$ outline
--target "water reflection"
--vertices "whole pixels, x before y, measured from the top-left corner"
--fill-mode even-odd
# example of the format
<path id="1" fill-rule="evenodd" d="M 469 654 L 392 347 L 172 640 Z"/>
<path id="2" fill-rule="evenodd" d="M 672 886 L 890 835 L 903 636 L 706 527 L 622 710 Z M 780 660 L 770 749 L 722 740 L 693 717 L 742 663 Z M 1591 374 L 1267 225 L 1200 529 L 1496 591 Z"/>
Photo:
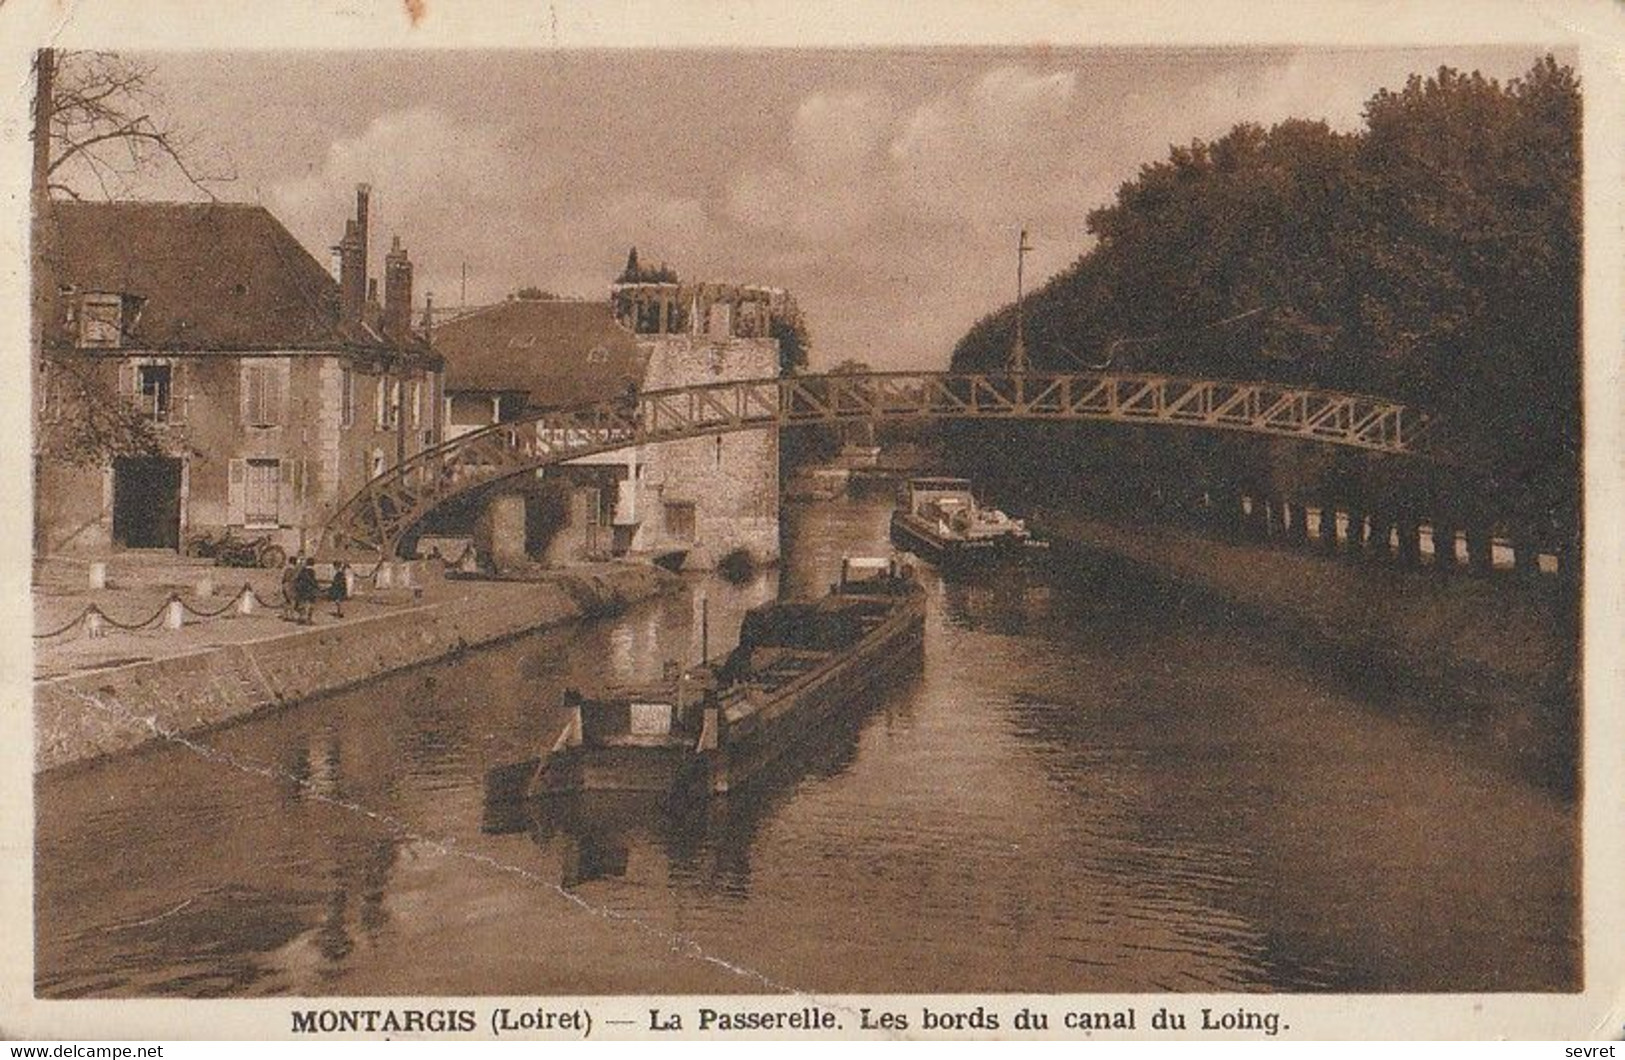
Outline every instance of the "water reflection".
<path id="1" fill-rule="evenodd" d="M 665 873 L 675 886 L 718 888 L 722 894 L 745 895 L 749 890 L 751 850 L 759 834 L 778 811 L 792 802 L 801 784 L 840 777 L 856 767 L 863 729 L 878 718 L 904 716 L 918 676 L 908 676 L 829 718 L 826 726 L 724 796 L 604 792 L 583 792 L 527 798 L 522 794 L 538 763 L 535 759 L 505 765 L 487 773 L 481 828 L 490 835 L 525 833 L 544 851 L 556 845 L 562 851 L 560 883 L 567 888 L 601 880 L 626 878 L 633 856 L 665 858 Z"/>
<path id="2" fill-rule="evenodd" d="M 585 627 L 552 630 L 209 735 L 205 755 L 175 746 L 40 780 L 36 789 L 36 990 L 46 997 L 760 991 L 763 982 L 693 958 L 673 937 L 775 981 L 819 991 L 1555 990 L 1579 985 L 1575 804 L 1473 749 L 1474 729 L 1438 720 L 1474 714 L 1477 698 L 1441 696 L 1425 711 L 1401 711 L 1383 686 L 1350 681 L 1297 646 L 1217 609 L 1109 572 L 1076 567 L 944 577 L 923 568 L 929 599 L 924 670 L 860 705 L 773 771 L 727 797 L 680 805 L 595 798 L 516 804 L 489 797 L 491 770 L 531 759 L 558 734 L 565 688 L 656 677 L 666 661 L 699 658 L 703 615 L 713 656 L 732 647 L 745 610 L 780 595 L 821 595 L 842 555 L 871 553 L 887 539 L 885 499 L 792 507 L 785 518 L 787 564 L 741 585 L 692 578 L 685 592 Z"/>

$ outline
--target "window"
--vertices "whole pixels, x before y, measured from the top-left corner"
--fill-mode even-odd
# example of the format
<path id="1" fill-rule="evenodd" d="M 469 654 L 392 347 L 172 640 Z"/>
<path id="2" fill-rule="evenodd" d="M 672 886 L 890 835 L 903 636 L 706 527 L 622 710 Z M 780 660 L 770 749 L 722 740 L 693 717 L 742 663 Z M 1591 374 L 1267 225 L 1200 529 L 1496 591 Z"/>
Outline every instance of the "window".
<path id="1" fill-rule="evenodd" d="M 346 366 L 341 369 L 340 387 L 341 427 L 353 427 L 355 412 L 355 386 L 354 373 L 350 367 Z"/>
<path id="2" fill-rule="evenodd" d="M 694 502 L 667 502 L 664 506 L 665 525 L 669 537 L 678 541 L 692 542 L 695 538 L 696 511 Z"/>
<path id="3" fill-rule="evenodd" d="M 370 462 L 370 478 L 375 478 L 383 474 L 385 469 L 385 453 L 380 449 L 375 448 L 371 453 Z"/>
<path id="4" fill-rule="evenodd" d="M 91 293 L 83 296 L 79 324 L 79 340 L 82 347 L 116 348 L 122 345 L 124 300 L 119 294 Z"/>
<path id="5" fill-rule="evenodd" d="M 397 426 L 401 410 L 401 383 L 380 375 L 377 382 L 376 402 L 377 424 L 380 429 L 391 429 Z"/>
<path id="6" fill-rule="evenodd" d="M 282 377 L 277 365 L 260 363 L 245 363 L 243 367 L 242 383 L 243 389 L 243 420 L 246 425 L 258 427 L 276 426 L 282 422 Z"/>
<path id="7" fill-rule="evenodd" d="M 421 416 L 421 384 L 415 380 L 410 384 L 410 397 L 411 425 L 414 429 L 420 426 Z"/>
<path id="8" fill-rule="evenodd" d="M 279 505 L 281 481 L 281 461 L 274 459 L 251 459 L 247 461 L 244 501 L 245 525 L 250 528 L 270 528 L 279 525 Z"/>
<path id="9" fill-rule="evenodd" d="M 137 406 L 143 415 L 157 422 L 169 422 L 173 413 L 173 368 L 167 364 L 141 364 L 136 367 L 135 398 Z"/>

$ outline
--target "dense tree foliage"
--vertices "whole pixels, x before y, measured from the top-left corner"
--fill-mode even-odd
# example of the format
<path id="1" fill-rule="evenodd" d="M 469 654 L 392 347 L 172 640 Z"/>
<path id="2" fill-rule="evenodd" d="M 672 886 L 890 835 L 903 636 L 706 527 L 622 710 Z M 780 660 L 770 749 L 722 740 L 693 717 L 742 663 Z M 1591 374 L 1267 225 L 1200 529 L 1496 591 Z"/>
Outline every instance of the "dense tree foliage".
<path id="1" fill-rule="evenodd" d="M 1095 246 L 1028 298 L 1025 317 L 1030 358 L 1040 368 L 1116 367 L 1302 382 L 1392 395 L 1434 412 L 1455 450 L 1476 466 L 1494 469 L 1486 483 L 1519 508 L 1573 507 L 1579 451 L 1580 95 L 1573 71 L 1547 57 L 1510 84 L 1445 68 L 1369 99 L 1362 131 L 1344 135 L 1319 122 L 1289 120 L 1268 129 L 1243 123 L 1216 140 L 1176 147 L 1119 189 L 1115 201 L 1087 215 Z M 997 368 L 1013 342 L 1014 306 L 1007 306 L 974 326 L 953 352 L 956 369 Z"/>
<path id="2" fill-rule="evenodd" d="M 794 374 L 807 365 L 811 347 L 811 336 L 803 314 L 792 296 L 786 295 L 780 303 L 774 306 L 769 320 L 769 335 L 779 342 L 780 373 L 784 375 Z"/>
<path id="3" fill-rule="evenodd" d="M 510 299 L 520 301 L 548 301 L 560 299 L 557 294 L 534 285 L 529 285 L 519 289 L 510 295 Z"/>
<path id="4" fill-rule="evenodd" d="M 630 249 L 626 264 L 616 281 L 618 283 L 679 283 L 678 273 L 663 262 L 656 266 L 641 266 L 636 246 Z"/>

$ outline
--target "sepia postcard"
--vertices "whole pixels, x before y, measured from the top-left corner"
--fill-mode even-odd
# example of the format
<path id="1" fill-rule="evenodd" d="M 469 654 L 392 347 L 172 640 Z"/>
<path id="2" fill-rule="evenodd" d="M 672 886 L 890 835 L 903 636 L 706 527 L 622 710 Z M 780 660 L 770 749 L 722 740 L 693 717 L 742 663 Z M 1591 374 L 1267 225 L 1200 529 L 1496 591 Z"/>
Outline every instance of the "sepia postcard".
<path id="1" fill-rule="evenodd" d="M 1310 1038 L 1625 1038 L 1621 637 L 1625 611 L 1625 13 L 1611 3 L 1225 4 L 500 3 L 106 3 L 0 2 L 0 368 L 6 401 L 4 868 L 0 1034 L 13 1039 L 1069 1038 L 1234 1041 Z"/>

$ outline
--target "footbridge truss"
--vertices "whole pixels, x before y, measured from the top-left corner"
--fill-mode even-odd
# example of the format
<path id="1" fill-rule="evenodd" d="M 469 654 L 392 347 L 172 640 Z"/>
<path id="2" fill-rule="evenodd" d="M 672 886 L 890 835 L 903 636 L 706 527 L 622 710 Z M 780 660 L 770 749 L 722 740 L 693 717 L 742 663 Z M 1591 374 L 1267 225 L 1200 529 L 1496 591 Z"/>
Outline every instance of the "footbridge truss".
<path id="1" fill-rule="evenodd" d="M 419 453 L 372 480 L 341 506 L 324 529 L 323 549 L 392 555 L 417 523 L 436 508 L 499 481 L 573 459 L 623 448 L 740 431 L 864 421 L 876 423 L 958 419 L 1158 424 L 1290 438 L 1393 455 L 1415 455 L 1428 418 L 1412 408 L 1377 397 L 1264 383 L 1113 373 L 985 373 L 881 372 L 765 378 L 650 391 L 616 400 L 541 412 L 466 434 Z"/>

